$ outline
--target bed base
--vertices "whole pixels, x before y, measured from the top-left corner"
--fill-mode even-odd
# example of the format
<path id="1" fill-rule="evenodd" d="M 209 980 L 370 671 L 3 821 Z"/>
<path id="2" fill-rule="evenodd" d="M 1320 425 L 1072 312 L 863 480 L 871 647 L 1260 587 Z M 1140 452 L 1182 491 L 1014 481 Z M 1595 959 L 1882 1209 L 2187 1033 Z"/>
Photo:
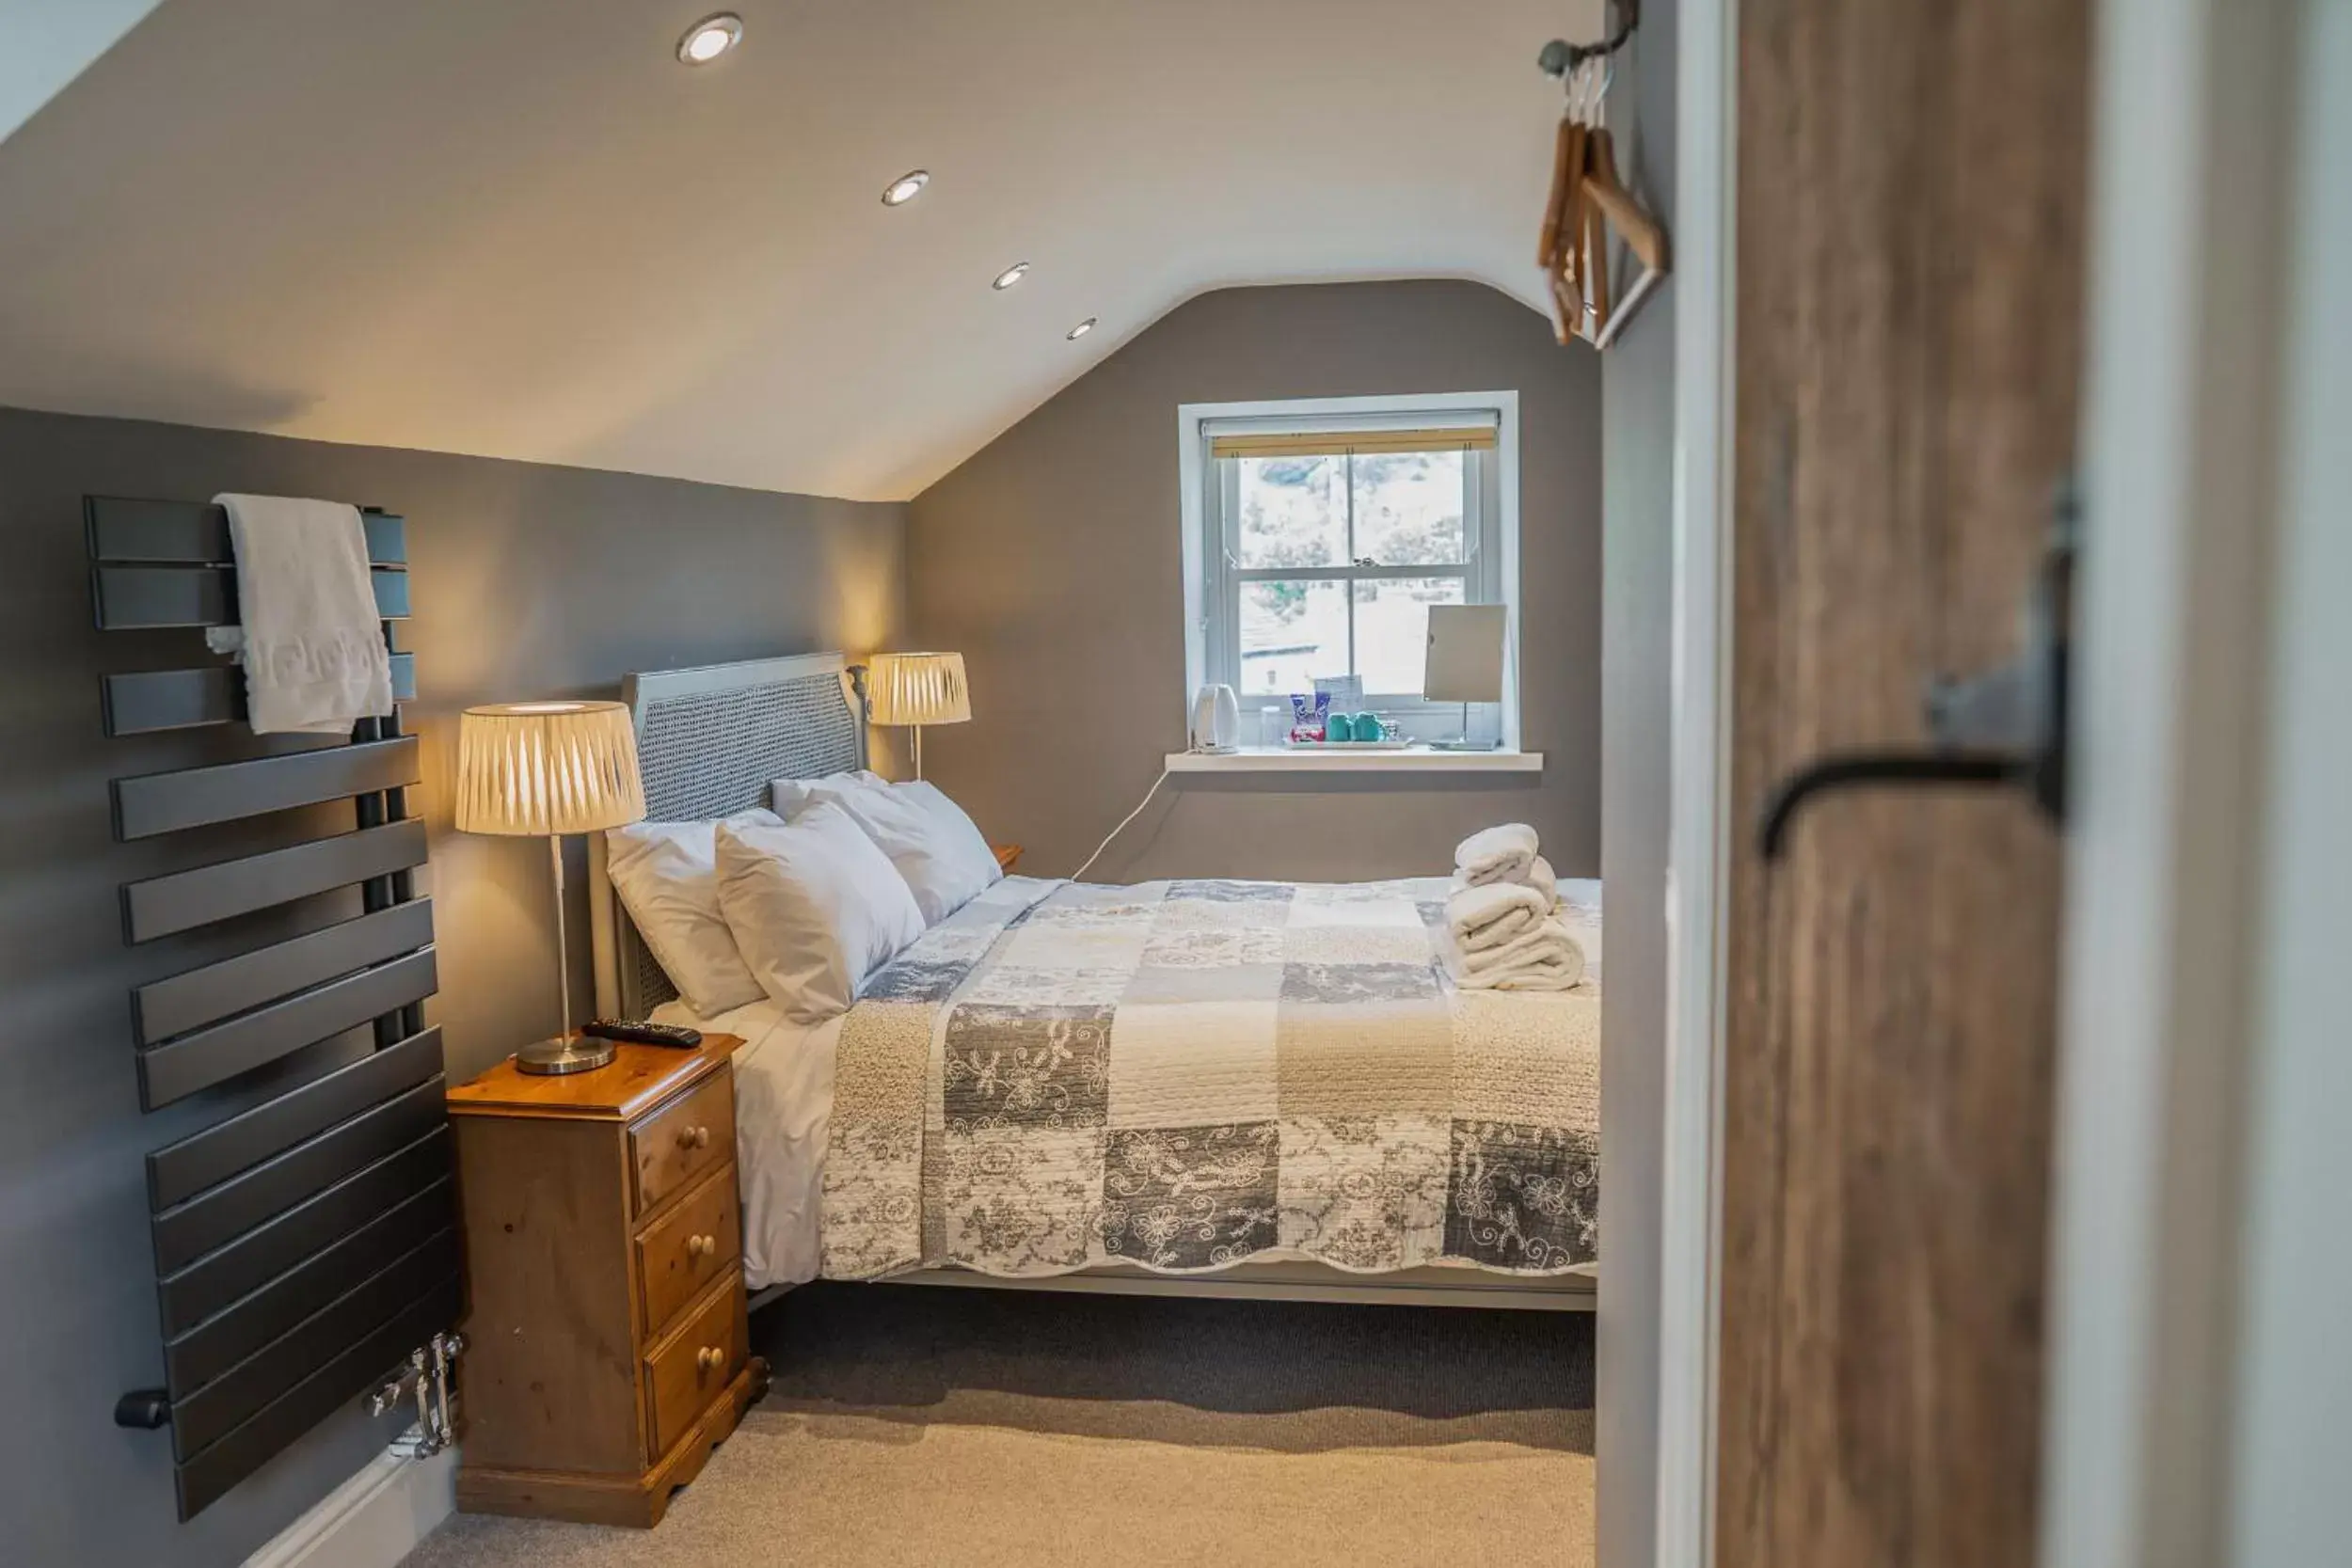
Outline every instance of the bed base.
<path id="1" fill-rule="evenodd" d="M 1369 1276 L 1301 1260 L 1242 1264 L 1215 1274 L 1170 1275 L 1126 1265 L 1110 1265 L 1068 1275 L 1008 1278 L 955 1268 L 931 1268 L 891 1276 L 882 1284 L 964 1289 L 1032 1291 L 1186 1298 L 1584 1312 L 1597 1311 L 1598 1281 L 1596 1265 L 1584 1265 L 1559 1275 L 1516 1276 L 1466 1268 L 1430 1266 Z M 783 1295 L 792 1286 L 771 1286 L 751 1297 L 755 1309 Z"/>

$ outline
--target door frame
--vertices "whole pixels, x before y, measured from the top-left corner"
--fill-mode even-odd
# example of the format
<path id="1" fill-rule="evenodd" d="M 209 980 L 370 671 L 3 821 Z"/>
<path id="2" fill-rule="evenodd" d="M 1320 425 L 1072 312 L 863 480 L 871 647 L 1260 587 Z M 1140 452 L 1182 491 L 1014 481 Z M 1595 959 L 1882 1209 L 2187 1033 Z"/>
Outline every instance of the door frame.
<path id="1" fill-rule="evenodd" d="M 2138 0 L 2128 11 L 2107 0 L 2094 33 L 2091 242 L 2082 451 L 2089 496 L 2078 617 L 2042 1469 L 2042 1561 L 2093 1568 L 2222 1560 L 2234 1367 L 2246 1060 L 2236 1048 L 2251 1007 L 2262 784 L 2263 704 L 2247 698 L 2266 689 L 2279 416 L 2284 406 L 2281 313 L 2291 243 L 2281 214 L 2295 156 L 2296 0 Z M 1679 20 L 1673 720 L 1657 1526 L 1658 1568 L 1708 1568 L 1714 1554 L 1718 1360 L 1728 763 L 1738 0 L 1685 0 Z"/>
<path id="2" fill-rule="evenodd" d="M 1666 907 L 1667 993 L 1661 1207 L 1656 1558 L 1658 1568 L 1702 1568 L 1713 1560 L 1720 1281 L 1722 1093 L 1727 993 L 1724 950 L 1727 927 L 1735 314 L 1734 309 L 1738 0 L 1683 0 L 1677 20 L 1677 296 L 1673 483 L 1671 768 Z"/>
<path id="3" fill-rule="evenodd" d="M 2095 33 L 2091 265 L 2083 450 L 2088 499 L 2077 638 L 2063 1010 L 2061 1014 L 2041 1560 L 2077 1568 L 2227 1561 L 2241 1268 L 2248 1229 L 2244 1131 L 2252 1081 L 2271 623 L 2282 436 L 2296 395 L 2288 383 L 2289 188 L 2297 161 L 2296 0 L 2139 0 L 2127 10 L 2110 4 Z"/>

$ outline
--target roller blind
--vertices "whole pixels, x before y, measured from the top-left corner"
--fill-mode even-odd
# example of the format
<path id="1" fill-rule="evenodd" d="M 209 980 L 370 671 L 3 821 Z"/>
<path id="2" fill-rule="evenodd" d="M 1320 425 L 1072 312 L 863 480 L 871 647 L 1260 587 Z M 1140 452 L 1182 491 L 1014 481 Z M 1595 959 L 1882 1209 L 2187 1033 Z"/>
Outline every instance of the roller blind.
<path id="1" fill-rule="evenodd" d="M 1498 436 L 1492 426 L 1434 429 L 1214 435 L 1211 438 L 1211 454 L 1218 459 L 1448 451 L 1479 451 L 1495 449 Z"/>

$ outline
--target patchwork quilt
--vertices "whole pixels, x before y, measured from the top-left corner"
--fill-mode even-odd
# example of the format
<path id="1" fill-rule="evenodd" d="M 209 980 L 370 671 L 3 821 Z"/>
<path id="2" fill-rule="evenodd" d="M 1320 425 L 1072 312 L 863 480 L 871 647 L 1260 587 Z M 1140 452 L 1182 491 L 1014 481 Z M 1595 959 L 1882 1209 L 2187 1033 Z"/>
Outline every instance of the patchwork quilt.
<path id="1" fill-rule="evenodd" d="M 821 1215 L 823 1275 L 857 1279 L 946 1264 L 1001 1275 L 1052 1275 L 1115 1261 L 1172 1273 L 1213 1271 L 1249 1259 L 1309 1259 L 1364 1274 L 1445 1262 L 1519 1274 L 1554 1274 L 1597 1256 L 1599 884 L 1563 884 L 1566 918 L 1584 942 L 1596 974 L 1572 993 L 1501 993 L 1455 990 L 1441 961 L 1442 879 L 1326 885 L 1184 879 L 1115 887 L 1009 878 L 933 928 L 871 981 L 840 1032 Z"/>

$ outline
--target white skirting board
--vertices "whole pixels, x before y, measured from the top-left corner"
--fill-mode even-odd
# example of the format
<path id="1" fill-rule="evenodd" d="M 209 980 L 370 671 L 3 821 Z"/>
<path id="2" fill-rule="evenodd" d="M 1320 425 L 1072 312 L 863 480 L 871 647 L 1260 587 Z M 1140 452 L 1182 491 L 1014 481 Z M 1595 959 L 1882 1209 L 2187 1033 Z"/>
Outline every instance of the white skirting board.
<path id="1" fill-rule="evenodd" d="M 458 1449 L 452 1448 L 424 1460 L 387 1452 L 379 1455 L 247 1559 L 244 1568 L 394 1568 L 454 1510 L 454 1479 Z"/>

